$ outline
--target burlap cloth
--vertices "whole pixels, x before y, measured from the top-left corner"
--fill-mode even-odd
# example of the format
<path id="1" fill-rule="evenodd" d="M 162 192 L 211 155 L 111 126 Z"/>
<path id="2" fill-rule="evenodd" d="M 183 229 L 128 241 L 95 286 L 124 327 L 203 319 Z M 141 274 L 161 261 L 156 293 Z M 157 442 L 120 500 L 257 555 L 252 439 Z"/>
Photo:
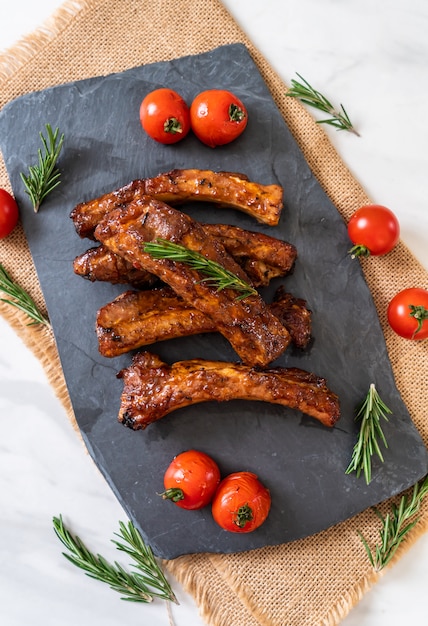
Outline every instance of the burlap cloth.
<path id="1" fill-rule="evenodd" d="M 124 70 L 141 64 L 204 52 L 223 44 L 241 42 L 247 45 L 288 125 L 293 133 L 316 177 L 345 219 L 361 205 L 371 200 L 346 168 L 322 129 L 298 102 L 285 96 L 286 87 L 218 0 L 142 0 L 80 0 L 67 2 L 38 30 L 0 57 L 0 106 L 22 94 L 61 83 Z M 206 622 L 216 626 L 309 626 L 337 624 L 380 576 L 372 571 L 357 533 L 360 529 L 369 540 L 376 540 L 380 522 L 370 510 L 319 534 L 287 545 L 233 555 L 193 555 L 166 562 L 165 566 L 194 597 Z M 388 301 L 400 289 L 410 286 L 428 287 L 428 274 L 401 242 L 394 252 L 382 258 L 363 260 L 364 271 L 378 309 L 398 387 L 421 436 L 428 444 L 428 422 L 425 409 L 428 396 L 428 351 L 426 342 L 407 342 L 394 335 L 387 325 L 385 314 Z M 25 316 L 11 306 L 0 303 L 0 312 L 41 361 L 71 420 L 75 423 L 53 338 L 45 327 L 29 327 Z M 19 226 L 9 237 L 0 242 L 0 261 L 18 282 L 30 292 L 43 310 L 44 302 L 25 237 Z M 422 508 L 422 518 L 398 553 L 397 558 L 428 528 L 428 505 L 427 501 Z M 0 166 L 0 187 L 11 189 L 2 160 Z M 176 28 L 178 15 L 181 27 Z"/>

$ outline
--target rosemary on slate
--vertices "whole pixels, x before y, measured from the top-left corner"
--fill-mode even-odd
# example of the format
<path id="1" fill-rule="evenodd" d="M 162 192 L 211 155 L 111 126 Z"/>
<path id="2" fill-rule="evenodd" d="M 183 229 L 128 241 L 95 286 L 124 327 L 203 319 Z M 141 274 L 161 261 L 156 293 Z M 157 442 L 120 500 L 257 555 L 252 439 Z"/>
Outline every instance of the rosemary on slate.
<path id="1" fill-rule="evenodd" d="M 62 553 L 69 561 L 84 571 L 89 577 L 108 584 L 110 588 L 121 594 L 123 600 L 144 603 L 150 603 L 156 598 L 178 603 L 176 596 L 156 560 L 150 547 L 145 544 L 140 534 L 130 521 L 127 526 L 123 522 L 119 522 L 120 532 L 115 534 L 122 541 L 112 540 L 118 550 L 125 552 L 133 559 L 136 572 L 128 572 L 116 561 L 112 564 L 100 555 L 92 553 L 77 536 L 73 535 L 65 526 L 61 516 L 53 518 L 54 530 L 57 536 L 70 553 Z"/>
<path id="2" fill-rule="evenodd" d="M 201 254 L 186 247 L 163 239 L 159 238 L 155 241 L 151 242 L 146 242 L 144 246 L 144 251 L 157 259 L 167 259 L 183 263 L 207 276 L 199 282 L 205 282 L 211 286 L 217 287 L 218 291 L 228 288 L 240 292 L 238 300 L 258 293 L 254 288 L 245 281 L 226 269 L 220 264 L 212 260 L 205 257 Z"/>
<path id="3" fill-rule="evenodd" d="M 391 414 L 390 410 L 381 399 L 373 383 L 370 386 L 369 391 L 356 416 L 355 420 L 361 420 L 360 429 L 357 442 L 354 447 L 351 461 L 346 471 L 346 475 L 355 470 L 358 478 L 363 470 L 367 485 L 371 482 L 371 463 L 373 454 L 376 453 L 382 462 L 384 461 L 383 456 L 377 440 L 381 440 L 387 449 L 388 445 L 380 424 L 380 419 L 383 418 L 388 421 L 387 414 Z"/>
<path id="4" fill-rule="evenodd" d="M 360 531 L 358 533 L 363 543 L 371 564 L 376 571 L 380 571 L 391 561 L 400 545 L 412 528 L 416 525 L 420 518 L 414 516 L 419 512 L 422 500 L 428 492 L 428 474 L 424 479 L 414 485 L 411 499 L 406 495 L 402 496 L 398 506 L 392 503 L 390 512 L 384 517 L 376 507 L 373 509 L 381 521 L 382 525 L 379 531 L 380 538 L 380 542 L 371 550 L 366 540 Z"/>
<path id="5" fill-rule="evenodd" d="M 31 296 L 21 287 L 17 283 L 16 284 L 0 262 L 0 290 L 11 298 L 0 298 L 0 301 L 7 303 L 25 312 L 33 321 L 29 323 L 29 325 L 42 324 L 49 326 L 49 321 L 40 311 Z"/>
<path id="6" fill-rule="evenodd" d="M 311 86 L 301 75 L 297 73 L 302 82 L 292 79 L 291 82 L 292 87 L 287 91 L 286 95 L 298 99 L 302 102 L 319 110 L 326 113 L 332 117 L 317 121 L 317 123 L 324 123 L 332 126 L 339 130 L 346 130 L 360 137 L 359 133 L 355 130 L 343 105 L 340 105 L 340 110 L 337 110 L 325 96 Z"/>
<path id="7" fill-rule="evenodd" d="M 40 132 L 40 137 L 42 141 L 44 152 L 43 154 L 41 149 L 38 150 L 38 164 L 29 167 L 29 175 L 20 174 L 28 195 L 29 195 L 33 205 L 34 211 L 37 212 L 44 198 L 56 187 L 60 184 L 60 172 L 56 167 L 56 163 L 62 147 L 64 139 L 64 133 L 58 139 L 59 129 L 53 131 L 50 124 L 46 124 L 47 135 L 47 139 Z"/>

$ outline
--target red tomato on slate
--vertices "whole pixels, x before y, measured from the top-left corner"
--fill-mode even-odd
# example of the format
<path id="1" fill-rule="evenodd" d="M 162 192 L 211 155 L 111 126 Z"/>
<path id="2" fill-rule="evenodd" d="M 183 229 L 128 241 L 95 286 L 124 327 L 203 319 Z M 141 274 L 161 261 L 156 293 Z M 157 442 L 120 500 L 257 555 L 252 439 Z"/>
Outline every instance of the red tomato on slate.
<path id="1" fill-rule="evenodd" d="M 393 212 L 386 207 L 379 205 L 366 205 L 357 210 L 350 219 L 348 225 L 348 234 L 354 245 L 350 251 L 353 256 L 378 256 L 386 254 L 392 250 L 398 242 L 400 234 L 400 229 L 398 220 Z"/>
<path id="2" fill-rule="evenodd" d="M 271 505 L 271 498 L 269 490 L 262 484 L 254 473 L 241 471 L 229 475 L 221 481 L 213 500 L 212 507 L 213 518 L 222 528 L 231 532 L 242 533 L 252 532 L 265 521 L 269 513 Z"/>
<path id="3" fill-rule="evenodd" d="M 18 223 L 19 215 L 19 211 L 17 203 L 10 193 L 3 189 L 0 189 L 0 238 L 4 238 L 10 234 Z"/>
<path id="4" fill-rule="evenodd" d="M 428 338 L 428 290 L 420 288 L 407 288 L 396 294 L 389 304 L 387 312 L 388 321 L 392 329 L 400 336 L 407 339 L 420 340 Z"/>
<path id="5" fill-rule="evenodd" d="M 165 491 L 161 494 L 164 499 L 170 499 L 179 507 L 190 510 L 203 508 L 210 503 L 220 482 L 220 471 L 215 461 L 208 455 L 200 451 L 194 450 L 189 450 L 176 456 L 167 469 L 164 476 L 164 483 Z"/>
<path id="6" fill-rule="evenodd" d="M 232 93 L 226 90 L 212 89 L 203 92 L 196 96 L 191 105 L 190 110 L 191 127 L 196 136 L 204 143 L 212 148 L 229 143 L 241 135 L 247 126 L 248 118 L 248 112 L 242 101 Z"/>
<path id="7" fill-rule="evenodd" d="M 140 120 L 143 128 L 150 137 L 156 141 L 163 144 L 173 144 L 182 140 L 188 133 L 190 129 L 190 117 L 189 108 L 185 101 L 178 93 L 171 89 L 165 88 L 160 88 L 149 93 L 143 100 L 140 106 Z"/>

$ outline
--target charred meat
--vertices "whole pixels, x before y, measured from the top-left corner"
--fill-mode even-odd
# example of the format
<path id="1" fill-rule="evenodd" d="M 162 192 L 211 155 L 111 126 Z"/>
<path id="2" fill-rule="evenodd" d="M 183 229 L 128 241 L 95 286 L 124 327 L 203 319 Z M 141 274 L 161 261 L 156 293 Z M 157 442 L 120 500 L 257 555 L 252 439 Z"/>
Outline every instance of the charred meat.
<path id="1" fill-rule="evenodd" d="M 100 354 L 109 358 L 156 343 L 156 342 L 203 333 L 211 333 L 217 330 L 212 319 L 175 294 L 169 287 L 140 291 L 129 290 L 99 309 L 96 320 L 96 331 Z M 305 348 L 311 336 L 311 314 L 307 309 L 303 300 L 295 298 L 281 289 L 269 307 L 287 329 L 294 344 L 300 348 Z"/>
<path id="2" fill-rule="evenodd" d="M 237 399 L 268 402 L 295 409 L 320 421 L 324 426 L 332 427 L 340 417 L 340 410 L 338 398 L 326 385 L 325 379 L 296 368 L 274 368 L 265 370 L 240 364 L 198 359 L 177 362 L 172 365 L 166 364 L 156 355 L 146 352 L 135 354 L 132 364 L 118 373 L 124 384 L 118 419 L 125 425 L 135 430 L 142 429 L 175 410 L 194 404 L 209 401 L 223 402 Z"/>
<path id="3" fill-rule="evenodd" d="M 97 224 L 110 212 L 144 196 L 149 195 L 168 204 L 174 205 L 193 201 L 214 203 L 219 206 L 230 208 L 247 213 L 260 222 L 273 226 L 278 224 L 283 205 L 283 189 L 277 184 L 265 185 L 250 181 L 244 174 L 228 172 L 214 172 L 210 170 L 188 169 L 175 169 L 151 178 L 135 180 L 124 186 L 90 201 L 78 204 L 72 211 L 70 216 L 74 223 L 77 233 L 82 237 L 92 238 Z"/>
<path id="4" fill-rule="evenodd" d="M 239 299 L 239 294 L 232 289 L 218 290 L 202 280 L 203 276 L 197 271 L 183 263 L 169 259 L 156 259 L 145 251 L 145 243 L 156 241 L 160 238 L 180 244 L 219 264 L 243 280 L 248 281 L 246 274 L 226 251 L 219 241 L 207 235 L 202 226 L 187 215 L 147 195 L 124 208 L 109 212 L 95 230 L 95 237 L 113 252 L 122 256 L 134 267 L 154 274 L 173 289 L 175 293 L 210 318 L 219 332 L 225 336 L 245 364 L 265 366 L 284 352 L 291 339 L 287 330 L 271 312 L 258 294 Z"/>
<path id="5" fill-rule="evenodd" d="M 206 233 L 220 241 L 226 250 L 245 271 L 253 286 L 258 287 L 267 286 L 272 279 L 285 276 L 291 271 L 297 255 L 296 249 L 292 244 L 261 233 L 245 230 L 235 226 L 220 224 L 202 224 Z M 74 269 L 75 273 L 92 281 L 96 280 L 142 287 L 153 285 L 156 279 L 145 271 L 137 270 L 130 264 L 114 254 L 104 246 L 91 248 L 77 257 L 74 262 Z"/>

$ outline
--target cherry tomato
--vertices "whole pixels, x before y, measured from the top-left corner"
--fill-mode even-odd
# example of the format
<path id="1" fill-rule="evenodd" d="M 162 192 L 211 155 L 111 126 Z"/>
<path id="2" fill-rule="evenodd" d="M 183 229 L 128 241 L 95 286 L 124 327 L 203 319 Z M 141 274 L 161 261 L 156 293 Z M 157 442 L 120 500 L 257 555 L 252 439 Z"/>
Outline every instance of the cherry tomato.
<path id="1" fill-rule="evenodd" d="M 393 330 L 400 336 L 407 339 L 421 340 L 428 338 L 428 290 L 420 288 L 407 288 L 398 293 L 390 302 L 387 311 L 388 322 Z"/>
<path id="2" fill-rule="evenodd" d="M 357 210 L 352 216 L 348 224 L 348 234 L 354 245 L 350 251 L 353 256 L 376 256 L 385 255 L 393 249 L 399 240 L 400 232 L 400 228 L 398 220 L 392 211 L 386 207 L 379 205 L 366 205 Z"/>
<path id="3" fill-rule="evenodd" d="M 165 88 L 161 88 L 148 93 L 140 105 L 140 120 L 143 128 L 150 137 L 156 141 L 163 144 L 173 144 L 183 139 L 188 133 L 190 129 L 190 117 L 189 108 L 185 101 L 178 93 L 171 89 Z"/>
<path id="4" fill-rule="evenodd" d="M 165 491 L 161 494 L 164 499 L 170 499 L 178 506 L 182 508 L 191 510 L 203 508 L 210 503 L 220 482 L 220 471 L 215 461 L 209 456 L 201 451 L 193 450 L 189 450 L 176 456 L 167 469 L 164 476 L 164 483 Z"/>
<path id="5" fill-rule="evenodd" d="M 262 484 L 254 473 L 241 471 L 229 475 L 222 480 L 217 490 L 212 503 L 212 511 L 213 517 L 217 524 L 229 532 L 244 533 L 252 532 L 264 522 L 269 514 L 271 503 L 270 491 Z"/>
<path id="6" fill-rule="evenodd" d="M 213 148 L 220 145 L 228 144 L 242 134 L 247 125 L 248 119 L 248 113 L 242 101 L 229 91 L 216 89 L 212 89 L 203 92 L 196 96 L 191 105 L 190 112 L 191 127 L 196 136 L 205 144 Z"/>
<path id="7" fill-rule="evenodd" d="M 18 223 L 19 215 L 19 211 L 18 206 L 14 198 L 5 189 L 0 189 L 0 238 L 4 238 L 9 235 Z"/>

